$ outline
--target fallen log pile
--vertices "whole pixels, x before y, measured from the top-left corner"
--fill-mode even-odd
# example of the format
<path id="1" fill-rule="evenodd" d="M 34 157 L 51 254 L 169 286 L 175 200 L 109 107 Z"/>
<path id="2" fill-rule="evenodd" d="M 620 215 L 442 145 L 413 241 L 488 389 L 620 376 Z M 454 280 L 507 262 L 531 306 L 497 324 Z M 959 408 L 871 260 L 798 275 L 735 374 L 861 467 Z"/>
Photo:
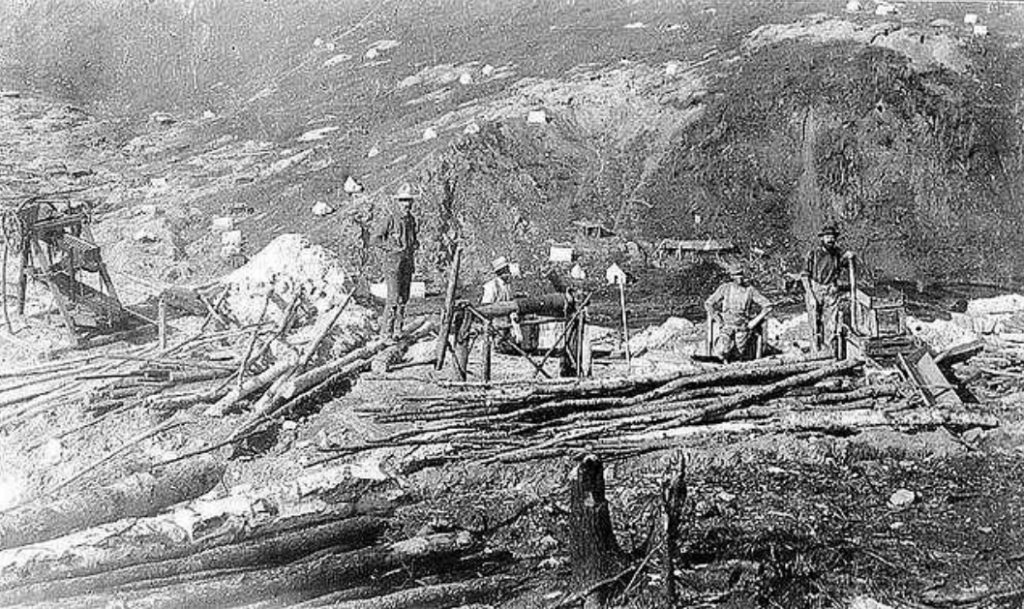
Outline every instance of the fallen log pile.
<path id="1" fill-rule="evenodd" d="M 683 371 L 590 380 L 558 380 L 532 383 L 442 384 L 443 391 L 427 400 L 420 396 L 408 399 L 400 410 L 362 410 L 380 423 L 403 426 L 401 431 L 363 444 L 326 448 L 334 453 L 323 462 L 378 448 L 398 446 L 441 448 L 441 455 L 431 454 L 429 461 L 467 460 L 485 463 L 510 463 L 570 455 L 587 449 L 605 458 L 618 458 L 670 447 L 672 437 L 708 432 L 752 433 L 770 431 L 814 431 L 845 434 L 868 428 L 887 427 L 915 430 L 944 426 L 958 428 L 995 426 L 993 417 L 969 410 L 951 412 L 919 405 L 911 387 L 891 381 L 875 384 L 857 373 L 864 363 L 856 360 L 764 360 L 697 372 Z"/>
<path id="2" fill-rule="evenodd" d="M 9 538 L 0 552 L 0 605 L 43 607 L 232 607 L 273 601 L 279 604 L 307 603 L 311 606 L 392 606 L 396 607 L 451 606 L 508 594 L 515 582 L 506 576 L 479 577 L 481 567 L 502 565 L 508 556 L 484 553 L 482 539 L 466 531 L 425 529 L 410 538 L 392 537 L 399 527 L 390 525 L 395 504 L 379 485 L 349 485 L 359 474 L 353 467 L 343 466 L 263 489 L 240 488 L 223 497 L 194 499 L 166 513 L 156 514 L 154 509 L 103 512 L 103 517 L 80 521 L 83 526 L 68 534 L 68 525 L 49 529 L 41 521 L 25 530 L 47 530 L 34 544 L 12 547 L 27 538 Z M 335 500 L 345 488 L 370 489 L 370 493 L 343 503 Z M 46 516 L 38 511 L 17 516 L 19 525 Z M 429 576 L 433 585 L 408 584 Z M 156 489 L 163 493 L 175 485 L 166 481 Z M 187 469 L 206 468 L 206 464 L 188 464 Z M 206 492 L 197 486 L 191 494 Z"/>

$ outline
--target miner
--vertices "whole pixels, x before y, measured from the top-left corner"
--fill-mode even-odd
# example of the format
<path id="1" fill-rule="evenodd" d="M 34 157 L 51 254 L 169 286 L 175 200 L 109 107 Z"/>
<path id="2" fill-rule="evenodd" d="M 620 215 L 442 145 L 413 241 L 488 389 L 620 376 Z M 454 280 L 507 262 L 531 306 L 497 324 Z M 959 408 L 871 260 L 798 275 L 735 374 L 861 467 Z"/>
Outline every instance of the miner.
<path id="1" fill-rule="evenodd" d="M 748 283 L 743 268 L 738 265 L 730 265 L 728 269 L 730 281 L 721 285 L 706 301 L 705 307 L 709 324 L 713 322 L 718 325 L 719 330 L 713 341 L 711 354 L 726 362 L 750 358 L 751 337 L 773 308 L 772 303 L 759 291 Z M 755 316 L 755 306 L 759 308 Z"/>
<path id="2" fill-rule="evenodd" d="M 818 351 L 824 348 L 834 352 L 836 336 L 839 325 L 839 282 L 842 262 L 853 257 L 852 252 L 842 253 L 837 245 L 839 230 L 835 224 L 828 224 L 819 233 L 820 243 L 807 254 L 803 274 L 806 279 L 808 318 L 809 322 L 814 323 L 814 341 L 813 350 Z"/>
<path id="3" fill-rule="evenodd" d="M 417 233 L 417 223 L 412 211 L 414 198 L 412 185 L 406 182 L 399 189 L 394 197 L 397 207 L 389 214 L 375 232 L 375 241 L 383 250 L 387 292 L 381 328 L 381 335 L 394 338 L 400 335 L 409 296 L 414 267 L 415 252 L 418 246 Z"/>
<path id="4" fill-rule="evenodd" d="M 484 284 L 480 303 L 484 305 L 500 302 L 510 302 L 514 298 L 511 286 L 511 271 L 510 266 L 506 258 L 502 256 L 493 260 L 491 264 L 494 277 Z M 504 343 L 514 341 L 516 345 L 521 345 L 523 341 L 523 334 L 519 322 L 518 314 L 514 312 L 509 315 L 507 324 L 503 322 L 499 324 L 500 334 L 499 351 L 505 352 L 509 351 Z"/>

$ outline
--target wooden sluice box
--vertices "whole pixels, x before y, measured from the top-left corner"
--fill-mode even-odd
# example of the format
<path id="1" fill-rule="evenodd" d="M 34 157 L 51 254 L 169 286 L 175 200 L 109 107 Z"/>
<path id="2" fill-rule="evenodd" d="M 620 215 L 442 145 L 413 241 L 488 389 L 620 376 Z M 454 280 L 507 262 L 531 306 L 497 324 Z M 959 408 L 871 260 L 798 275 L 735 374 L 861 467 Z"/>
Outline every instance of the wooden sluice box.
<path id="1" fill-rule="evenodd" d="M 902 293 L 891 289 L 865 287 L 854 290 L 851 305 L 851 320 L 846 332 L 846 346 L 848 357 L 863 357 L 887 363 L 895 363 L 897 356 L 915 351 L 920 345 L 916 338 L 907 332 L 905 298 Z"/>

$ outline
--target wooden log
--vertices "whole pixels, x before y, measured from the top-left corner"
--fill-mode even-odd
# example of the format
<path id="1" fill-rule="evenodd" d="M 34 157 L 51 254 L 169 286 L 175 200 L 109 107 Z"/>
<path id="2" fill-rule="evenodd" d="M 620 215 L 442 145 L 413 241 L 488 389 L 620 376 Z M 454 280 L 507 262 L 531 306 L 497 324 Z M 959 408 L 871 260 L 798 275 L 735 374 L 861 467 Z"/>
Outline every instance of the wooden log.
<path id="1" fill-rule="evenodd" d="M 476 540 L 467 532 L 443 533 L 411 538 L 391 544 L 320 557 L 314 560 L 302 561 L 282 566 L 122 594 L 117 597 L 134 609 L 199 609 L 231 606 L 284 596 L 312 598 L 329 591 L 359 586 L 375 575 L 399 568 L 422 572 L 442 572 L 448 563 L 475 546 Z M 89 606 L 114 599 L 104 594 L 63 599 L 70 604 Z"/>
<path id="2" fill-rule="evenodd" d="M 585 455 L 571 475 L 570 490 L 570 507 L 566 535 L 569 541 L 569 554 L 576 585 L 581 588 L 603 580 L 620 570 L 625 562 L 623 553 L 615 537 L 610 518 L 610 514 L 605 492 L 603 465 L 595 455 Z M 587 598 L 585 606 L 602 607 L 604 597 L 599 591 Z"/>
<path id="3" fill-rule="evenodd" d="M 318 525 L 326 522 L 362 515 L 381 515 L 390 512 L 390 504 L 371 501 L 325 504 L 319 495 L 331 492 L 331 481 L 314 485 L 297 483 L 211 500 L 197 500 L 166 514 L 145 518 L 124 520 L 102 525 L 29 546 L 0 551 L 0 590 L 33 583 L 92 575 L 142 564 L 176 559 L 215 547 Z"/>
<path id="4" fill-rule="evenodd" d="M 675 560 L 681 553 L 681 543 L 683 516 L 687 494 L 685 457 L 682 451 L 676 451 L 669 460 L 661 480 L 662 533 L 663 537 L 662 573 L 666 606 L 673 607 L 678 606 L 678 594 L 676 589 Z"/>
<path id="5" fill-rule="evenodd" d="M 244 382 L 240 388 L 236 387 L 225 394 L 206 413 L 213 416 L 222 416 L 230 411 L 242 400 L 272 384 L 293 371 L 298 361 L 298 356 L 290 352 L 286 352 L 282 358 L 267 370 Z"/>
<path id="6" fill-rule="evenodd" d="M 517 580 L 508 576 L 489 576 L 466 581 L 422 586 L 366 599 L 342 601 L 318 606 L 336 609 L 442 609 L 450 607 L 463 607 L 468 604 L 487 601 L 494 602 L 514 588 Z"/>
<path id="7" fill-rule="evenodd" d="M 291 561 L 328 547 L 349 551 L 374 544 L 386 528 L 386 521 L 376 517 L 360 516 L 282 532 L 275 535 L 264 535 L 227 545 L 212 547 L 186 557 L 146 563 L 88 576 L 59 580 L 13 588 L 0 593 L 0 603 L 24 603 L 94 593 L 134 582 L 140 583 L 194 573 L 231 568 L 245 568 Z"/>
<path id="8" fill-rule="evenodd" d="M 221 480 L 226 464 L 207 458 L 172 465 L 157 473 L 139 473 L 113 484 L 79 492 L 53 502 L 29 504 L 0 515 L 0 549 L 14 547 L 61 536 L 67 533 L 124 518 L 149 516 L 173 504 L 192 499 L 205 493 Z"/>

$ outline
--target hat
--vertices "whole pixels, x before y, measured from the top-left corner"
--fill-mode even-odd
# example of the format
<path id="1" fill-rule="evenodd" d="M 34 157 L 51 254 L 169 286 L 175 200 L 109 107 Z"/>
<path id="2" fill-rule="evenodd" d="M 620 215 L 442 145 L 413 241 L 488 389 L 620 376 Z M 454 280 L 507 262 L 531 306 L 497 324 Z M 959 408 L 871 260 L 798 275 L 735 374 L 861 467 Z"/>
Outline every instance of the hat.
<path id="1" fill-rule="evenodd" d="M 840 232 L 838 228 L 834 223 L 830 223 L 823 227 L 819 232 L 819 237 L 827 235 L 838 236 Z"/>
<path id="2" fill-rule="evenodd" d="M 741 275 L 746 274 L 742 266 L 738 264 L 729 264 L 726 268 L 728 275 L 732 276 L 737 275 Z"/>
<path id="3" fill-rule="evenodd" d="M 400 200 L 413 200 L 415 196 L 413 187 L 411 183 L 406 182 L 401 185 L 394 196 L 395 199 Z"/>
<path id="4" fill-rule="evenodd" d="M 493 272 L 498 272 L 504 269 L 509 269 L 509 263 L 505 257 L 501 256 L 492 260 L 491 264 Z"/>

